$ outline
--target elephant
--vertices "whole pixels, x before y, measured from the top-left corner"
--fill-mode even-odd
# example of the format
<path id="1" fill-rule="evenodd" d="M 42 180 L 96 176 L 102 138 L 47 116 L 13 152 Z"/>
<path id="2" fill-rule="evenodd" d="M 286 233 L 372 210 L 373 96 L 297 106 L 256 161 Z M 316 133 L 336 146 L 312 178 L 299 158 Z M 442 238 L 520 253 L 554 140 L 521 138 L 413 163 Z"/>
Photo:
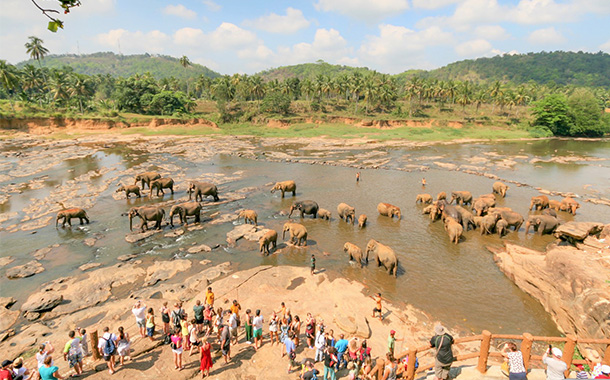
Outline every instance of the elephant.
<path id="1" fill-rule="evenodd" d="M 473 211 L 475 211 L 477 216 L 482 216 L 486 214 L 490 208 L 495 206 L 495 200 L 487 197 L 479 197 L 474 201 L 473 206 Z"/>
<path id="2" fill-rule="evenodd" d="M 475 227 L 480 229 L 482 228 L 481 224 L 484 217 L 480 216 L 473 216 L 473 220 Z"/>
<path id="3" fill-rule="evenodd" d="M 141 185 L 142 189 L 145 189 L 145 184 L 147 184 L 150 190 L 150 187 L 151 181 L 162 178 L 160 174 L 156 172 L 144 172 L 146 173 L 141 173 L 137 175 L 136 174 L 134 185 L 138 183 L 138 181 L 141 181 Z"/>
<path id="4" fill-rule="evenodd" d="M 457 222 L 454 218 L 447 217 L 444 223 L 444 227 L 450 239 L 454 244 L 458 244 L 461 237 L 463 233 L 463 228 L 461 224 Z"/>
<path id="5" fill-rule="evenodd" d="M 513 211 L 511 208 L 507 207 L 490 207 L 487 211 L 488 214 L 496 213 L 500 213 L 506 211 L 512 212 Z"/>
<path id="6" fill-rule="evenodd" d="M 516 212 L 512 211 L 501 211 L 499 214 L 501 219 L 507 222 L 507 232 L 509 227 L 514 227 L 514 231 L 518 231 L 524 221 L 524 219 L 522 215 Z"/>
<path id="7" fill-rule="evenodd" d="M 306 200 L 304 201 L 300 201 L 294 202 L 290 209 L 289 218 L 290 218 L 294 210 L 300 211 L 300 217 L 303 218 L 305 214 L 314 216 L 312 217 L 316 219 L 319 208 L 318 204 L 314 201 L 310 200 Z"/>
<path id="8" fill-rule="evenodd" d="M 545 195 L 541 195 L 539 196 L 535 196 L 531 198 L 531 201 L 529 209 L 541 210 L 549 207 L 549 200 L 547 196 Z"/>
<path id="9" fill-rule="evenodd" d="M 562 211 L 566 211 L 574 215 L 576 214 L 576 209 L 580 208 L 580 204 L 572 198 L 570 197 L 565 197 L 561 202 L 560 208 Z"/>
<path id="10" fill-rule="evenodd" d="M 353 260 L 357 262 L 360 266 L 361 269 L 363 266 L 363 261 L 367 263 L 368 263 L 368 254 L 365 256 L 360 248 L 354 244 L 350 243 L 351 242 L 346 242 L 343 249 L 346 254 L 347 252 L 349 256 L 349 260 Z"/>
<path id="11" fill-rule="evenodd" d="M 380 203 L 377 205 L 377 209 L 380 215 L 384 216 L 388 216 L 392 219 L 395 215 L 399 219 L 401 219 L 401 211 L 399 207 L 386 203 Z"/>
<path id="12" fill-rule="evenodd" d="M 246 209 L 239 212 L 237 220 L 239 221 L 240 218 L 244 218 L 244 224 L 248 224 L 249 221 L 252 224 L 257 225 L 257 218 L 258 216 L 255 210 Z"/>
<path id="13" fill-rule="evenodd" d="M 169 215 L 170 223 L 172 227 L 174 226 L 173 221 L 175 215 L 179 215 L 181 225 L 188 224 L 187 217 L 192 216 L 196 217 L 194 223 L 200 223 L 200 215 L 202 207 L 198 202 L 185 202 L 183 203 L 177 204 L 171 207 Z"/>
<path id="14" fill-rule="evenodd" d="M 540 235 L 545 234 L 549 234 L 553 233 L 560 223 L 558 219 L 549 215 L 530 215 L 526 223 L 526 234 L 528 234 L 530 226 L 533 226 L 534 231 L 536 231 Z"/>
<path id="15" fill-rule="evenodd" d="M 477 198 L 482 198 L 489 199 L 494 201 L 494 206 L 495 204 L 496 199 L 497 199 L 495 194 L 491 193 L 489 193 L 481 195 Z"/>
<path id="16" fill-rule="evenodd" d="M 480 231 L 481 235 L 486 234 L 492 234 L 494 231 L 496 224 L 500 217 L 500 213 L 492 213 L 482 217 L 480 224 Z"/>
<path id="17" fill-rule="evenodd" d="M 126 193 L 126 198 L 128 198 L 131 193 L 135 194 L 138 198 L 141 197 L 140 190 L 140 188 L 136 185 L 120 185 L 118 189 L 116 191 L 117 193 L 123 191 Z"/>
<path id="18" fill-rule="evenodd" d="M 213 196 L 214 201 L 218 202 L 219 200 L 217 187 L 211 183 L 201 182 L 194 182 L 190 183 L 187 191 L 189 195 L 189 201 L 193 193 L 195 194 L 195 202 L 199 198 L 202 202 L 204 196 Z"/>
<path id="19" fill-rule="evenodd" d="M 426 193 L 422 194 L 418 194 L 416 198 L 416 203 L 420 202 L 424 204 L 431 204 L 433 200 L 432 196 L 429 194 Z"/>
<path id="20" fill-rule="evenodd" d="M 548 215 L 557 218 L 558 216 L 558 215 L 555 209 L 551 208 L 547 208 L 542 211 L 541 215 Z"/>
<path id="21" fill-rule="evenodd" d="M 430 217 L 430 218 L 433 222 L 437 220 L 441 217 L 442 213 L 442 212 L 439 208 L 439 207 L 436 203 L 436 202 L 431 205 L 425 207 L 422 212 L 424 214 L 428 213 Z"/>
<path id="22" fill-rule="evenodd" d="M 459 213 L 461 217 L 461 222 L 463 229 L 463 231 L 468 231 L 468 230 L 471 225 L 474 230 L 476 227 L 474 220 L 473 221 L 474 216 L 471 212 L 460 206 L 455 206 Z"/>
<path id="23" fill-rule="evenodd" d="M 503 199 L 506 195 L 506 193 L 509 188 L 509 186 L 499 181 L 496 181 L 492 186 L 492 193 L 500 195 Z"/>
<path id="24" fill-rule="evenodd" d="M 56 218 L 56 228 L 57 228 L 59 220 L 62 219 L 62 227 L 65 227 L 66 222 L 71 228 L 71 219 L 75 218 L 79 218 L 81 226 L 85 220 L 87 224 L 91 223 L 85 210 L 80 208 L 71 208 L 69 209 L 65 209 L 58 212 Z"/>
<path id="25" fill-rule="evenodd" d="M 271 245 L 274 250 L 277 248 L 277 232 L 274 230 L 268 230 L 259 240 L 259 251 L 263 253 L 269 254 L 270 253 L 269 246 Z"/>
<path id="26" fill-rule="evenodd" d="M 132 230 L 132 219 L 136 216 L 140 217 L 141 221 L 141 228 L 142 232 L 148 228 L 147 223 L 154 220 L 156 229 L 161 229 L 161 224 L 163 220 L 165 215 L 165 211 L 161 208 L 154 206 L 143 206 L 141 207 L 135 207 L 130 209 L 128 213 L 130 224 L 130 230 Z"/>
<path id="27" fill-rule="evenodd" d="M 468 191 L 455 191 L 451 192 L 452 197 L 449 203 L 451 204 L 455 199 L 456 203 L 456 204 L 463 205 L 472 204 L 472 198 L 473 200 L 472 194 Z"/>
<path id="28" fill-rule="evenodd" d="M 283 231 L 283 239 L 285 239 L 285 234 L 287 231 L 290 232 L 290 242 L 298 246 L 302 246 L 300 245 L 307 246 L 307 229 L 302 224 L 288 222 L 284 224 Z"/>
<path id="29" fill-rule="evenodd" d="M 358 219 L 358 227 L 361 229 L 365 227 L 367 222 L 367 218 L 366 214 L 361 214 Z"/>
<path id="30" fill-rule="evenodd" d="M 175 194 L 173 189 L 174 183 L 173 179 L 169 178 L 160 178 L 155 180 L 154 180 L 149 184 L 151 193 L 155 189 L 157 190 L 156 195 L 157 197 L 160 196 L 159 193 L 164 194 L 163 188 L 171 190 L 171 194 Z"/>
<path id="31" fill-rule="evenodd" d="M 496 226 L 496 231 L 500 237 L 503 237 L 508 231 L 508 223 L 506 220 L 502 219 L 501 219 L 497 221 Z"/>
<path id="32" fill-rule="evenodd" d="M 317 215 L 322 219 L 330 220 L 331 218 L 331 212 L 325 209 L 319 207 Z"/>
<path id="33" fill-rule="evenodd" d="M 556 200 L 549 200 L 549 208 L 554 210 L 557 211 L 561 211 L 561 202 Z"/>
<path id="34" fill-rule="evenodd" d="M 365 254 L 368 259 L 370 254 L 373 254 L 378 265 L 378 267 L 383 265 L 387 270 L 388 274 L 392 275 L 397 276 L 398 259 L 393 249 L 385 245 L 384 245 L 373 239 L 368 242 L 366 249 Z"/>
<path id="35" fill-rule="evenodd" d="M 438 204 L 438 209 L 441 213 L 441 216 L 443 220 L 447 217 L 451 217 L 453 218 L 461 224 L 462 223 L 461 214 L 460 214 L 455 206 L 449 204 L 445 201 L 439 201 Z"/>
<path id="36" fill-rule="evenodd" d="M 285 194 L 285 192 L 292 192 L 293 196 L 297 195 L 296 194 L 296 185 L 294 181 L 290 180 L 286 181 L 280 182 L 278 182 L 272 187 L 271 192 L 272 193 L 273 193 L 278 190 L 280 190 L 282 194 L 281 198 L 284 198 Z"/>
<path id="37" fill-rule="evenodd" d="M 353 225 L 355 222 L 355 208 L 348 205 L 348 204 L 344 203 L 340 203 L 337 208 L 337 211 L 340 218 L 348 223 L 349 223 L 349 219 L 351 218 Z"/>
<path id="38" fill-rule="evenodd" d="M 437 201 L 442 200 L 446 200 L 447 196 L 446 192 L 442 191 L 437 194 Z"/>

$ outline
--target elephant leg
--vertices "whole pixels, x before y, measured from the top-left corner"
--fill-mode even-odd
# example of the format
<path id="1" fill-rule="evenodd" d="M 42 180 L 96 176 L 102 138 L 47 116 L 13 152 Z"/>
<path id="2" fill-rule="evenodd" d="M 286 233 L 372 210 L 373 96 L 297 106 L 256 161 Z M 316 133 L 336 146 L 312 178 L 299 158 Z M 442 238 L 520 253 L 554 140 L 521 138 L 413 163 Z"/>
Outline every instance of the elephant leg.
<path id="1" fill-rule="evenodd" d="M 170 187 L 171 193 L 173 196 L 174 192 L 173 187 L 174 186 Z"/>
<path id="2" fill-rule="evenodd" d="M 83 219 L 84 218 L 80 217 L 79 218 L 80 225 L 83 225 L 84 223 Z"/>
<path id="3" fill-rule="evenodd" d="M 200 223 L 200 215 L 198 212 L 195 216 L 195 223 Z"/>
<path id="4" fill-rule="evenodd" d="M 284 198 L 285 196 L 285 192 L 286 191 L 282 190 L 282 194 L 281 198 Z"/>
<path id="5" fill-rule="evenodd" d="M 70 227 L 72 227 L 71 222 L 71 217 L 66 217 L 67 222 Z"/>

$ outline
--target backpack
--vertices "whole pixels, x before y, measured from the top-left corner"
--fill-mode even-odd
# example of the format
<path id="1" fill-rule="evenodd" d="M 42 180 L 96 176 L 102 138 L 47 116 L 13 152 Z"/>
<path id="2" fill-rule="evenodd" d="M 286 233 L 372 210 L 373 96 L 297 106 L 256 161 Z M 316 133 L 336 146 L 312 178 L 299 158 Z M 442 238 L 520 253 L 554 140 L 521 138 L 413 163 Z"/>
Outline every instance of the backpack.
<path id="1" fill-rule="evenodd" d="M 181 323 L 182 317 L 181 312 L 176 312 L 175 310 L 173 311 L 172 312 L 172 321 L 175 329 L 181 329 Z"/>
<path id="2" fill-rule="evenodd" d="M 108 339 L 103 338 L 101 338 L 105 340 L 105 346 L 104 344 L 103 351 L 104 355 L 109 356 L 111 356 L 114 352 L 116 347 L 114 341 L 113 341 L 111 336 L 110 335 Z"/>
<path id="3" fill-rule="evenodd" d="M 172 343 L 171 341 L 171 337 L 168 333 L 168 335 L 165 335 L 163 339 L 163 344 L 168 345 L 166 344 L 170 344 Z"/>

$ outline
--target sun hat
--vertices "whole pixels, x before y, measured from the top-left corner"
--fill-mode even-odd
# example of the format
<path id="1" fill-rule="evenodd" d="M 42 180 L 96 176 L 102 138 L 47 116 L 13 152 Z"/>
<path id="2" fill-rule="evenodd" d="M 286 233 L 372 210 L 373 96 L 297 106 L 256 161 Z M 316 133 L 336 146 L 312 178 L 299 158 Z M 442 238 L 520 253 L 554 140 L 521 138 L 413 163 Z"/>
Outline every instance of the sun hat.
<path id="1" fill-rule="evenodd" d="M 439 324 L 435 326 L 434 330 L 437 335 L 440 335 L 445 333 L 446 331 L 444 327 L 440 324 Z"/>
<path id="2" fill-rule="evenodd" d="M 610 366 L 608 365 L 602 365 L 601 367 L 601 371 L 602 373 L 608 375 L 606 374 L 610 374 Z"/>
<path id="3" fill-rule="evenodd" d="M 393 335 L 397 332 L 395 330 L 391 330 L 390 333 L 390 335 Z"/>
<path id="4" fill-rule="evenodd" d="M 561 358 L 563 353 L 562 354 L 562 350 L 556 347 L 553 347 L 551 351 L 552 355 L 557 356 L 555 357 Z"/>
<path id="5" fill-rule="evenodd" d="M 599 353 L 595 350 L 591 348 L 585 348 L 585 355 L 584 355 L 586 359 L 594 363 L 599 363 L 601 362 L 601 358 Z"/>

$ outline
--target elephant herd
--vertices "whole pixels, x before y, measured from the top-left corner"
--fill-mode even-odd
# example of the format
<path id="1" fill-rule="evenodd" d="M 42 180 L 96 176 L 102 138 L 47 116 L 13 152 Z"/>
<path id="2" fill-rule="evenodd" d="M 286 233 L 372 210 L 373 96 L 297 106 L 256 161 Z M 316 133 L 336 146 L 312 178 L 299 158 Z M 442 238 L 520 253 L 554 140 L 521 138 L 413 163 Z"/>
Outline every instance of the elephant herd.
<path id="1" fill-rule="evenodd" d="M 452 191 L 448 202 L 446 192 L 439 193 L 435 202 L 430 194 L 419 194 L 416 198 L 416 203 L 428 204 L 422 209 L 422 214 L 428 214 L 433 222 L 439 219 L 443 221 L 445 230 L 451 242 L 458 244 L 464 233 L 471 229 L 478 229 L 481 234 L 492 234 L 496 233 L 501 237 L 508 233 L 512 229 L 517 232 L 524 222 L 523 216 L 508 207 L 496 207 L 496 198 L 504 198 L 509 188 L 506 184 L 498 181 L 493 184 L 491 193 L 474 198 L 469 191 Z M 560 201 L 549 200 L 546 195 L 531 197 L 530 210 L 542 210 L 541 214 L 528 216 L 525 233 L 529 233 L 530 226 L 540 235 L 553 233 L 560 223 L 557 217 L 557 211 L 564 211 L 575 215 L 576 211 L 580 206 L 574 199 L 567 197 Z"/>

